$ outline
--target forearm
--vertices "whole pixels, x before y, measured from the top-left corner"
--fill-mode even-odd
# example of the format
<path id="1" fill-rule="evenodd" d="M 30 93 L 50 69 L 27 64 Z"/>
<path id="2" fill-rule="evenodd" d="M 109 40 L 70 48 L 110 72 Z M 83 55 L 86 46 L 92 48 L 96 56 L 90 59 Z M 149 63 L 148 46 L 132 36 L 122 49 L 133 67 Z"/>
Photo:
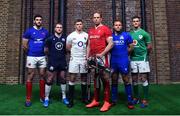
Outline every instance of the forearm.
<path id="1" fill-rule="evenodd" d="M 132 52 L 134 48 L 133 44 L 130 44 L 128 47 L 128 53 L 131 54 L 131 52 Z"/>
<path id="2" fill-rule="evenodd" d="M 108 44 L 102 53 L 101 52 L 102 56 L 103 56 L 109 52 L 112 48 L 114 44 L 112 43 L 114 42 L 109 42 Z"/>
<path id="3" fill-rule="evenodd" d="M 23 50 L 27 51 L 28 47 L 28 41 L 25 39 L 23 39 L 22 44 Z"/>
<path id="4" fill-rule="evenodd" d="M 87 50 L 86 58 L 89 58 L 90 53 L 90 49 L 88 45 Z"/>
<path id="5" fill-rule="evenodd" d="M 148 44 L 147 47 L 148 52 L 150 53 L 152 50 L 152 44 Z"/>
<path id="6" fill-rule="evenodd" d="M 66 44 L 66 49 L 67 51 L 71 51 L 71 47 L 72 47 L 69 43 L 67 46 Z"/>

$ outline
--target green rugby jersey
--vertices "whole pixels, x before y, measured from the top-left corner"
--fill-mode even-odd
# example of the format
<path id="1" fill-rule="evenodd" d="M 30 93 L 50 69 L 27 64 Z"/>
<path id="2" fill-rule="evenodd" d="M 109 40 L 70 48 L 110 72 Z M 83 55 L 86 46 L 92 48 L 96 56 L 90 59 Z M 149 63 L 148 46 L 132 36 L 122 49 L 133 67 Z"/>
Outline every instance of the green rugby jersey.
<path id="1" fill-rule="evenodd" d="M 148 56 L 147 51 L 148 53 L 147 48 L 147 44 L 151 43 L 151 38 L 149 34 L 150 33 L 148 33 L 142 29 L 140 28 L 141 29 L 134 30 L 130 32 L 131 35 L 133 39 L 134 49 L 132 52 L 131 57 L 130 55 L 131 61 L 147 61 L 148 59 L 147 54 Z"/>

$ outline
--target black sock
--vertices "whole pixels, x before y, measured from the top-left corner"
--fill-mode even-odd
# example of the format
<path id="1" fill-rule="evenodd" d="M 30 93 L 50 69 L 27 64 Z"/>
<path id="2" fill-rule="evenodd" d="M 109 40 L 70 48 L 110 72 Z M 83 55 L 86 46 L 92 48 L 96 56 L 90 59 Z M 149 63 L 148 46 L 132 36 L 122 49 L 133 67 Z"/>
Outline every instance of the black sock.
<path id="1" fill-rule="evenodd" d="M 82 96 L 82 100 L 86 100 L 87 98 L 87 84 L 81 84 L 81 90 Z"/>
<path id="2" fill-rule="evenodd" d="M 74 94 L 75 85 L 69 85 L 69 100 L 70 104 L 73 104 Z"/>

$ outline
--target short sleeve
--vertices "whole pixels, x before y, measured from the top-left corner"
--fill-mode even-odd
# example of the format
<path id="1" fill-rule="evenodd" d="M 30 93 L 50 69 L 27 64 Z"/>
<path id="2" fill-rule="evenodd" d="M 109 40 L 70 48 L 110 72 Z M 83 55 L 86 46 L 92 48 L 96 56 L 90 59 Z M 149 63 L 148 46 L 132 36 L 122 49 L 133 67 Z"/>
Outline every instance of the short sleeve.
<path id="1" fill-rule="evenodd" d="M 45 42 L 45 47 L 49 48 L 52 42 L 52 38 L 50 37 L 46 39 Z"/>
<path id="2" fill-rule="evenodd" d="M 66 44 L 72 44 L 72 39 L 71 34 L 67 36 Z"/>
<path id="3" fill-rule="evenodd" d="M 146 43 L 148 44 L 151 43 L 151 37 L 149 33 L 145 32 L 144 38 Z"/>
<path id="4" fill-rule="evenodd" d="M 128 32 L 127 34 L 127 41 L 128 45 L 134 42 L 133 41 L 133 40 L 130 34 Z"/>
<path id="5" fill-rule="evenodd" d="M 111 32 L 110 28 L 106 27 L 105 30 L 105 34 L 106 40 L 108 38 L 112 38 L 112 30 Z"/>
<path id="6" fill-rule="evenodd" d="M 30 29 L 29 29 L 27 30 L 26 30 L 22 37 L 25 39 L 30 39 L 30 34 L 31 36 L 30 31 Z"/>
<path id="7" fill-rule="evenodd" d="M 49 32 L 47 30 L 46 32 L 46 38 L 49 38 L 50 36 Z"/>

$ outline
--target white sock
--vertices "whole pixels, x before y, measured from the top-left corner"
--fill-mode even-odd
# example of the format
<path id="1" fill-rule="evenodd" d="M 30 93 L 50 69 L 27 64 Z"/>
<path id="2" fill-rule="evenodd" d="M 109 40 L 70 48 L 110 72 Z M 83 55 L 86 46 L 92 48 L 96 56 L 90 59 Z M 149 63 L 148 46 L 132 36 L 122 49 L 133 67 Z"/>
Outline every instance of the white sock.
<path id="1" fill-rule="evenodd" d="M 63 99 L 66 98 L 66 84 L 61 84 L 61 88 L 62 96 Z"/>
<path id="2" fill-rule="evenodd" d="M 51 84 L 50 86 L 46 84 L 45 85 L 45 100 L 49 100 L 49 96 L 51 89 Z"/>

